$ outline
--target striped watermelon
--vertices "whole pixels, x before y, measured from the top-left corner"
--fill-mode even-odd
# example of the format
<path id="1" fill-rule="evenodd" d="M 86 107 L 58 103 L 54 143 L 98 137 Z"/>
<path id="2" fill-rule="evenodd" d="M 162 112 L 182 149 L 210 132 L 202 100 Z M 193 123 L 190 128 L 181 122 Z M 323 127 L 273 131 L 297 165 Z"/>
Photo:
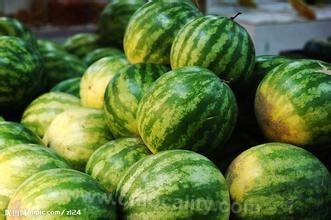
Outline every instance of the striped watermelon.
<path id="1" fill-rule="evenodd" d="M 81 80 L 80 85 L 80 92 L 81 102 L 82 106 L 100 109 L 103 107 L 104 94 L 108 83 L 120 70 L 124 68 L 128 65 L 128 61 L 123 57 L 104 57 L 91 65 L 85 72 Z"/>
<path id="2" fill-rule="evenodd" d="M 81 96 L 79 95 L 80 89 L 80 85 L 81 77 L 73 77 L 75 78 L 70 78 L 62 81 L 55 85 L 50 91 L 53 92 L 62 92 L 70 94 L 75 96 L 79 98 Z"/>
<path id="3" fill-rule="evenodd" d="M 104 98 L 104 110 L 108 126 L 115 137 L 129 137 L 135 136 L 139 137 L 136 115 L 139 103 L 144 94 L 147 92 L 155 80 L 168 71 L 168 67 L 157 64 L 147 64 L 143 63 L 141 64 L 134 64 L 115 76 L 110 82 L 107 87 Z"/>
<path id="4" fill-rule="evenodd" d="M 0 150 L 4 148 L 19 144 L 25 144 L 29 143 L 34 144 L 39 144 L 43 145 L 41 140 L 37 135 L 27 128 L 21 124 L 14 122 L 5 121 L 1 121 L 0 124 Z"/>
<path id="5" fill-rule="evenodd" d="M 224 17 L 209 15 L 210 16 L 199 17 L 186 24 L 177 34 L 172 45 L 170 57 L 172 70 L 184 66 L 201 66 L 210 69 L 221 78 L 230 82 L 237 81 L 244 82 L 250 78 L 254 68 L 255 52 L 253 43 L 247 31 L 242 27 L 231 19 Z"/>
<path id="6" fill-rule="evenodd" d="M 66 79 L 72 78 L 75 77 L 81 77 L 86 69 L 87 68 L 84 62 L 79 59 L 75 56 L 65 52 L 57 51 L 52 51 L 54 52 L 50 52 L 43 55 L 44 67 L 44 71 L 46 75 L 47 81 L 47 86 L 49 89 L 51 88 L 56 84 Z"/>
<path id="7" fill-rule="evenodd" d="M 66 51 L 79 57 L 79 58 L 83 58 L 87 53 L 91 52 L 99 47 L 99 37 L 97 34 L 93 33 L 79 33 L 67 38 L 63 45 Z"/>
<path id="8" fill-rule="evenodd" d="M 58 51 L 65 51 L 64 47 L 60 44 L 54 41 L 43 39 L 38 39 L 37 42 L 37 46 L 38 50 L 41 54 L 45 54 L 49 52 Z"/>
<path id="9" fill-rule="evenodd" d="M 149 155 L 150 153 L 147 148 L 143 143 L 141 139 L 135 138 L 124 138 L 111 141 L 105 144 L 95 151 L 90 158 L 87 164 L 86 169 L 86 173 L 90 175 L 100 183 L 110 192 L 115 191 L 118 184 L 120 180 L 127 170 L 135 163 L 139 160 Z"/>
<path id="10" fill-rule="evenodd" d="M 124 34 L 128 23 L 130 18 L 134 12 L 146 2 L 145 0 L 119 0 L 115 1 L 110 1 L 101 14 L 98 26 L 98 31 L 100 35 L 101 40 L 104 45 L 109 45 L 116 46 L 122 48 Z"/>
<path id="11" fill-rule="evenodd" d="M 43 146 L 32 144 L 20 144 L 0 150 L 0 172 L 1 176 L 0 181 L 0 219 L 3 219 L 4 211 L 7 207 L 10 198 L 17 188 L 28 178 L 32 175 L 41 171 L 50 169 L 59 168 L 69 168 L 68 164 L 51 150 Z"/>
<path id="12" fill-rule="evenodd" d="M 124 219 L 212 219 L 228 220 L 230 211 L 230 203 L 229 194 L 224 177 L 212 162 L 203 156 L 193 152 L 184 150 L 168 150 L 146 158 L 139 161 L 128 170 L 121 180 L 117 189 L 117 195 L 118 201 L 122 206 L 122 211 Z"/>
<path id="13" fill-rule="evenodd" d="M 330 219 L 331 209 L 331 178 L 330 174 L 324 165 L 314 156 L 302 148 L 296 147 L 292 145 L 280 143 L 269 143 L 256 146 L 245 151 L 238 156 L 231 164 L 226 175 L 226 179 L 230 192 L 231 199 L 238 208 L 234 214 L 239 219 Z"/>
<path id="14" fill-rule="evenodd" d="M 174 2 L 155 1 L 147 3 L 138 9 L 132 16 L 128 24 L 124 37 L 124 41 L 123 41 L 125 53 L 131 63 L 140 63 L 145 62 L 149 63 L 170 64 L 169 56 L 172 43 L 177 33 L 182 26 L 191 20 L 203 14 L 193 5 L 185 2 Z"/>
<path id="15" fill-rule="evenodd" d="M 12 197 L 7 210 L 28 210 L 30 211 L 37 210 L 46 211 L 53 211 L 53 213 L 43 215 L 39 215 L 37 219 L 43 220 L 82 219 L 106 219 L 115 220 L 117 216 L 116 207 L 112 202 L 111 194 L 107 193 L 103 187 L 98 184 L 95 180 L 86 174 L 74 170 L 59 168 L 40 172 L 32 176 L 21 185 Z M 35 220 L 36 216 L 28 216 L 23 218 L 27 220 Z M 7 217 L 7 220 L 11 220 L 16 219 L 16 217 Z M 54 211 L 60 211 L 60 213 L 54 213 Z"/>
<path id="16" fill-rule="evenodd" d="M 93 152 L 102 145 L 112 139 L 112 136 L 108 129 L 104 119 L 104 115 L 102 111 L 95 109 L 81 107 L 68 110 L 58 115 L 49 126 L 44 136 L 43 141 L 46 145 L 53 149 L 61 156 L 69 161 L 75 169 L 84 170 L 86 163 Z"/>
<path id="17" fill-rule="evenodd" d="M 139 133 L 147 147 L 154 153 L 164 150 L 183 148 L 203 153 L 207 155 L 213 152 L 223 145 L 230 136 L 236 123 L 237 109 L 236 101 L 231 89 L 214 74 L 210 71 L 201 67 L 184 67 L 167 73 L 159 78 L 141 100 L 138 108 L 137 117 Z"/>
<path id="18" fill-rule="evenodd" d="M 8 36 L 0 36 L 0 106 L 1 112 L 8 108 L 11 111 L 19 106 L 23 106 L 37 95 L 40 89 L 40 84 L 42 80 L 42 76 L 40 59 L 30 46 L 20 39 L 16 37 Z"/>
<path id="19" fill-rule="evenodd" d="M 49 92 L 51 93 L 46 93 L 42 95 L 37 98 L 27 107 L 22 116 L 21 123 L 41 137 L 43 137 L 48 127 L 55 117 L 61 113 L 72 108 L 80 106 L 80 99 L 72 95 L 60 92 Z"/>
<path id="20" fill-rule="evenodd" d="M 124 53 L 120 50 L 115 48 L 107 47 L 103 47 L 105 48 L 99 48 L 94 50 L 86 55 L 83 60 L 87 66 L 89 66 L 98 60 L 104 57 L 113 56 L 118 56 L 125 57 Z"/>
<path id="21" fill-rule="evenodd" d="M 322 61 L 306 60 L 298 60 L 285 63 L 273 69 L 267 75 L 262 81 L 257 89 L 255 101 L 255 111 L 258 122 L 264 134 L 269 140 L 294 144 L 300 146 L 308 147 L 321 144 L 331 144 L 331 65 Z"/>
<path id="22" fill-rule="evenodd" d="M 32 46 L 36 46 L 36 40 L 35 36 L 32 32 L 25 24 L 18 20 L 13 18 L 7 17 L 0 17 L 0 36 L 12 36 L 20 38 L 27 42 Z"/>

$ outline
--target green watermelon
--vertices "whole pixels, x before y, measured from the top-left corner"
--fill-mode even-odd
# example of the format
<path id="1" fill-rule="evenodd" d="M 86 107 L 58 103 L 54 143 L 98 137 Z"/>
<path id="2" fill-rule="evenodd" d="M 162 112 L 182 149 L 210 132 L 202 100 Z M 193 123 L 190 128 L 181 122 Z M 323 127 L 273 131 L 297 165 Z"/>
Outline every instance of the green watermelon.
<path id="1" fill-rule="evenodd" d="M 64 47 L 66 51 L 77 56 L 77 57 L 82 58 L 87 55 L 90 51 L 91 52 L 99 47 L 99 38 L 97 34 L 91 33 L 80 33 L 72 36 L 66 39 L 64 43 Z"/>
<path id="2" fill-rule="evenodd" d="M 137 9 L 143 5 L 147 1 L 143 0 L 114 0 L 109 2 L 101 14 L 98 26 L 98 30 L 103 45 L 107 45 L 116 46 L 122 48 L 124 34 L 128 23 L 130 18 Z"/>
<path id="3" fill-rule="evenodd" d="M 80 92 L 81 102 L 82 106 L 100 109 L 104 108 L 103 107 L 103 103 L 104 95 L 108 82 L 118 73 L 129 64 L 125 57 L 105 57 L 90 65 L 83 75 L 80 84 Z"/>
<path id="4" fill-rule="evenodd" d="M 99 148 L 93 153 L 88 162 L 86 168 L 86 173 L 90 175 L 95 179 L 102 185 L 110 192 L 115 191 L 118 184 L 120 180 L 125 173 L 134 163 L 150 154 L 151 154 L 143 143 L 141 139 L 135 138 L 123 138 L 111 141 L 105 144 Z"/>
<path id="5" fill-rule="evenodd" d="M 331 64 L 320 61 L 312 60 L 296 60 L 298 61 L 287 62 L 271 70 L 260 84 L 257 90 L 255 100 L 255 111 L 258 122 L 264 134 L 270 141 L 283 142 L 305 147 L 310 147 L 322 144 L 331 144 Z"/>
<path id="6" fill-rule="evenodd" d="M 37 41 L 37 45 L 38 49 L 41 54 L 45 54 L 49 52 L 58 51 L 65 51 L 64 47 L 60 44 L 54 41 L 43 39 L 38 39 Z"/>
<path id="7" fill-rule="evenodd" d="M 210 69 L 221 78 L 227 81 L 232 82 L 238 81 L 243 82 L 247 81 L 251 76 L 253 71 L 255 58 L 255 51 L 253 43 L 247 31 L 242 27 L 231 19 L 224 17 L 209 15 L 203 17 L 199 17 L 187 23 L 184 27 L 180 29 L 173 42 L 170 55 L 171 67 L 174 69 L 185 66 L 201 66 Z"/>
<path id="8" fill-rule="evenodd" d="M 7 17 L 0 17 L 0 36 L 12 36 L 20 38 L 28 43 L 32 46 L 35 47 L 36 45 L 36 40 L 35 36 L 32 32 L 25 24 L 18 20 L 13 18 Z"/>
<path id="9" fill-rule="evenodd" d="M 21 124 L 14 122 L 5 121 L 1 121 L 0 124 L 0 150 L 4 148 L 19 144 L 29 144 L 27 143 L 35 144 L 39 144 L 43 145 L 41 140 L 37 135 L 27 128 Z"/>
<path id="10" fill-rule="evenodd" d="M 193 152 L 184 150 L 169 150 L 145 158 L 139 161 L 128 170 L 121 180 L 117 189 L 117 194 L 118 203 L 122 205 L 121 209 L 124 219 L 208 219 L 212 220 L 215 219 L 225 220 L 229 219 L 230 207 L 230 203 L 229 194 L 224 177 L 212 162 L 203 156 Z"/>
<path id="11" fill-rule="evenodd" d="M 245 151 L 238 156 L 231 164 L 226 175 L 226 181 L 229 187 L 231 200 L 238 208 L 234 214 L 237 219 L 320 219 L 330 219 L 331 209 L 331 177 L 329 172 L 326 168 L 315 156 L 303 149 L 292 145 L 281 143 L 269 143 L 256 146 Z"/>
<path id="12" fill-rule="evenodd" d="M 51 89 L 54 85 L 64 80 L 71 78 L 77 77 L 81 77 L 86 69 L 87 68 L 84 62 L 79 59 L 75 56 L 65 52 L 59 51 L 52 51 L 54 52 L 50 52 L 43 55 L 44 66 L 44 70 L 47 80 L 47 88 Z"/>
<path id="13" fill-rule="evenodd" d="M 42 220 L 85 219 L 108 219 L 113 220 L 117 219 L 116 207 L 112 201 L 112 195 L 106 192 L 104 188 L 100 185 L 92 178 L 86 174 L 74 170 L 59 168 L 40 172 L 32 176 L 23 183 L 17 190 L 12 197 L 7 210 L 26 210 L 31 212 L 34 211 L 45 211 L 46 215 L 39 215 L 38 218 L 34 215 L 25 217 L 23 218 L 27 220 L 33 220 L 38 219 Z M 16 217 L 8 217 L 7 220 L 16 219 Z"/>
<path id="14" fill-rule="evenodd" d="M 115 76 L 109 83 L 106 90 L 104 98 L 104 110 L 108 126 L 115 137 L 129 137 L 135 136 L 139 137 L 136 115 L 139 103 L 144 94 L 148 91 L 155 80 L 168 71 L 168 67 L 157 64 L 147 64 L 143 63 L 141 64 L 134 64 L 130 66 L 125 70 Z"/>
<path id="15" fill-rule="evenodd" d="M 103 47 L 105 48 L 99 48 L 94 50 L 86 55 L 83 60 L 87 66 L 89 66 L 98 60 L 104 57 L 113 56 L 118 56 L 125 57 L 124 53 L 120 50 L 115 48 L 107 47 Z"/>
<path id="16" fill-rule="evenodd" d="M 75 78 L 70 78 L 62 81 L 55 85 L 50 91 L 53 92 L 62 92 L 70 94 L 75 96 L 79 98 L 81 96 L 79 95 L 80 89 L 80 85 L 81 77 L 73 77 Z"/>
<path id="17" fill-rule="evenodd" d="M 95 150 L 108 141 L 112 140 L 112 136 L 108 128 L 104 119 L 104 115 L 102 111 L 95 109 L 79 107 L 68 110 L 58 115 L 50 124 L 44 136 L 43 141 L 46 145 L 55 150 L 55 152 L 70 162 L 75 169 L 84 170 L 87 162 L 89 158 Z"/>
<path id="18" fill-rule="evenodd" d="M 143 97 L 139 105 L 137 114 L 138 128 L 140 134 L 147 147 L 154 153 L 165 150 L 183 148 L 199 152 L 208 155 L 222 146 L 230 136 L 236 123 L 237 110 L 237 106 L 235 98 L 231 89 L 212 72 L 202 67 L 183 67 L 165 74 L 158 79 L 151 88 Z"/>
<path id="19" fill-rule="evenodd" d="M 175 2 L 153 1 L 145 4 L 136 11 L 131 17 L 126 30 L 123 43 L 125 53 L 130 63 L 140 63 L 145 62 L 149 63 L 170 64 L 170 58 L 169 60 L 171 45 L 177 33 L 182 26 L 191 20 L 203 14 L 192 4 L 184 2 Z"/>
<path id="20" fill-rule="evenodd" d="M 0 36 L 0 106 L 1 112 L 8 109 L 11 111 L 19 106 L 22 106 L 30 101 L 37 95 L 40 90 L 40 84 L 42 80 L 42 75 L 40 57 L 33 51 L 32 47 L 19 38 L 10 36 Z"/>
<path id="21" fill-rule="evenodd" d="M 41 171 L 50 169 L 59 168 L 69 168 L 69 166 L 66 161 L 65 161 L 57 155 L 51 150 L 43 146 L 32 144 L 21 144 L 3 149 L 0 150 L 0 171 L 1 175 L 0 182 L 0 219 L 2 220 L 4 215 L 4 211 L 7 207 L 10 198 L 17 188 L 27 179 L 32 175 Z"/>
<path id="22" fill-rule="evenodd" d="M 38 136 L 43 137 L 48 127 L 55 117 L 61 113 L 72 108 L 80 106 L 80 99 L 72 95 L 60 92 L 49 92 L 51 93 L 46 93 L 42 95 L 37 98 L 27 107 L 22 116 L 21 123 L 36 133 Z"/>

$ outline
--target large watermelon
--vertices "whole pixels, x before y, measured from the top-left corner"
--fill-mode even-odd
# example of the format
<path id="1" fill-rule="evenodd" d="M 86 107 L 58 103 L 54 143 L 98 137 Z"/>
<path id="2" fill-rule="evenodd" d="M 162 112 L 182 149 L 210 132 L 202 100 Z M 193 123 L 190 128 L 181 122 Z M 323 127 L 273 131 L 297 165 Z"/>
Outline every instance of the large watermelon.
<path id="1" fill-rule="evenodd" d="M 255 51 L 253 43 L 247 31 L 242 27 L 231 19 L 224 17 L 209 15 L 210 16 L 199 17 L 186 24 L 177 34 L 172 45 L 170 59 L 172 69 L 185 66 L 201 66 L 210 69 L 221 78 L 231 82 L 237 81 L 244 82 L 250 78 L 253 71 L 255 56 Z"/>
<path id="2" fill-rule="evenodd" d="M 164 150 L 181 148 L 188 149 L 206 154 L 209 154 L 221 147 L 230 136 L 236 123 L 237 109 L 236 101 L 231 89 L 214 74 L 210 71 L 201 67 L 184 67 L 167 73 L 159 78 L 141 100 L 138 108 L 137 117 L 139 132 L 144 142 L 153 153 Z"/>
<path id="3" fill-rule="evenodd" d="M 213 163 L 203 156 L 193 152 L 184 150 L 169 150 L 155 155 L 149 156 L 139 161 L 130 168 L 121 180 L 117 189 L 117 193 L 118 202 L 122 205 L 121 209 L 124 219 L 191 219 L 228 220 L 230 211 L 230 204 L 229 193 L 223 176 Z"/>
<path id="4" fill-rule="evenodd" d="M 112 136 L 108 128 L 104 119 L 104 115 L 102 111 L 95 109 L 81 107 L 65 111 L 56 117 L 49 126 L 44 136 L 43 141 L 46 145 L 53 149 L 61 156 L 69 161 L 75 169 L 84 170 L 86 163 L 93 152 L 102 145 L 112 139 Z"/>
<path id="5" fill-rule="evenodd" d="M 106 192 L 104 188 L 100 185 L 92 178 L 86 174 L 74 170 L 59 168 L 40 172 L 32 176 L 23 183 L 14 194 L 11 199 L 7 210 L 27 210 L 27 212 L 45 211 L 45 215 L 38 215 L 40 216 L 30 215 L 23 218 L 27 220 L 33 220 L 38 219 L 42 220 L 85 219 L 108 219 L 113 220 L 117 219 L 116 207 L 112 201 L 112 195 Z M 6 219 L 11 220 L 16 219 L 16 216 L 11 216 Z"/>
<path id="6" fill-rule="evenodd" d="M 104 57 L 114 56 L 118 56 L 125 57 L 124 53 L 120 50 L 115 48 L 107 47 L 103 47 L 105 48 L 99 48 L 94 50 L 86 55 L 83 60 L 87 66 L 89 66 L 98 60 Z"/>
<path id="7" fill-rule="evenodd" d="M 104 57 L 94 63 L 90 66 L 88 68 L 85 72 L 81 80 L 80 85 L 80 92 L 81 102 L 82 106 L 100 109 L 102 109 L 104 101 L 104 95 L 108 82 L 118 73 L 129 64 L 125 57 Z"/>
<path id="8" fill-rule="evenodd" d="M 257 90 L 255 101 L 255 112 L 260 126 L 265 135 L 269 140 L 274 141 L 289 143 L 301 146 L 307 146 L 331 143 L 331 65 L 322 61 L 306 60 L 299 60 L 285 63 L 275 68 L 264 77 Z"/>
<path id="9" fill-rule="evenodd" d="M 56 84 L 64 80 L 75 77 L 81 77 L 86 69 L 86 66 L 84 62 L 79 59 L 75 56 L 65 52 L 59 51 L 52 51 L 54 52 L 49 52 L 43 55 L 44 66 L 44 70 L 47 80 L 47 88 L 50 89 Z"/>
<path id="10" fill-rule="evenodd" d="M 103 45 L 109 45 L 116 46 L 122 48 L 124 34 L 128 23 L 130 18 L 134 12 L 146 2 L 145 0 L 114 0 L 109 2 L 101 14 L 98 26 L 98 30 Z"/>
<path id="11" fill-rule="evenodd" d="M 21 124 L 14 122 L 5 121 L 1 121 L 0 124 L 0 150 L 4 148 L 12 146 L 18 144 L 24 144 L 28 143 L 35 144 L 39 144 L 43 145 L 41 140 L 37 135 L 27 128 Z"/>
<path id="12" fill-rule="evenodd" d="M 27 103 L 37 95 L 40 90 L 40 84 L 42 80 L 42 75 L 40 59 L 38 55 L 34 51 L 32 47 L 19 38 L 10 36 L 0 36 L 0 109 L 0 113 L 8 109 L 11 111 L 14 109 Z"/>
<path id="13" fill-rule="evenodd" d="M 39 51 L 41 54 L 45 54 L 49 52 L 58 51 L 65 51 L 64 47 L 60 44 L 54 41 L 43 39 L 38 39 L 37 42 L 37 47 Z"/>
<path id="14" fill-rule="evenodd" d="M 315 157 L 310 153 L 303 149 L 292 145 L 280 143 L 267 143 L 249 149 L 240 154 L 231 164 L 226 175 L 226 179 L 230 192 L 231 199 L 237 208 L 234 215 L 239 219 L 323 219 L 330 219 L 331 209 L 331 178 L 330 174 L 324 165 Z"/>
<path id="15" fill-rule="evenodd" d="M 73 77 L 75 78 L 70 78 L 62 81 L 55 85 L 50 91 L 53 92 L 62 92 L 67 93 L 73 95 L 77 97 L 80 97 L 79 92 L 80 94 L 80 85 L 81 77 Z"/>
<path id="16" fill-rule="evenodd" d="M 47 129 L 50 124 L 55 117 L 61 113 L 72 108 L 80 106 L 80 99 L 72 95 L 60 92 L 49 92 L 51 93 L 46 93 L 42 95 L 37 98 L 27 107 L 22 116 L 21 123 L 33 131 L 42 138 Z"/>
<path id="17" fill-rule="evenodd" d="M 147 3 L 138 9 L 132 16 L 128 24 L 124 37 L 124 41 L 123 41 L 125 53 L 131 63 L 140 63 L 145 62 L 149 63 L 170 64 L 169 56 L 172 43 L 177 33 L 182 26 L 191 20 L 203 14 L 192 4 L 186 2 L 174 1 L 170 2 L 162 1 L 155 1 Z"/>
<path id="18" fill-rule="evenodd" d="M 148 149 L 143 143 L 141 139 L 137 138 L 124 138 L 122 139 L 117 139 L 109 142 L 105 144 L 96 150 L 91 156 L 87 164 L 86 169 L 86 173 L 90 175 L 105 187 L 109 192 L 113 192 L 116 188 L 120 180 L 128 169 L 135 163 L 139 160 L 151 154 Z"/>
<path id="19" fill-rule="evenodd" d="M 137 111 L 139 103 L 144 94 L 148 91 L 155 80 L 168 71 L 168 67 L 158 64 L 147 64 L 144 63 L 140 64 L 134 64 L 115 76 L 109 83 L 106 90 L 104 98 L 104 110 L 108 126 L 115 137 L 122 137 L 139 136 L 138 128 L 136 118 Z"/>
<path id="20" fill-rule="evenodd" d="M 99 37 L 97 34 L 93 33 L 80 33 L 72 36 L 67 39 L 64 43 L 64 47 L 66 51 L 79 57 L 79 58 L 83 58 L 87 53 L 91 52 L 99 47 Z"/>
<path id="21" fill-rule="evenodd" d="M 0 150 L 0 172 L 1 176 L 0 181 L 0 220 L 4 219 L 3 215 L 5 214 L 4 211 L 7 208 L 9 200 L 11 196 L 20 185 L 28 178 L 32 175 L 41 171 L 49 169 L 60 168 L 69 168 L 69 166 L 66 161 L 65 161 L 57 155 L 51 150 L 43 146 L 31 144 L 20 144 Z"/>

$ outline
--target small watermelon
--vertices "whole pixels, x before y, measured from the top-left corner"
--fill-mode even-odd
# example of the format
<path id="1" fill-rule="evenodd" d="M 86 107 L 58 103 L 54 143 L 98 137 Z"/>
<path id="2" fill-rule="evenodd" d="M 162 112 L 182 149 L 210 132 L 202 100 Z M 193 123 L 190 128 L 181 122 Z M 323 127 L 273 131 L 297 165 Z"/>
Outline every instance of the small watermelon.
<path id="1" fill-rule="evenodd" d="M 58 51 L 65 51 L 64 47 L 60 44 L 54 41 L 43 39 L 38 39 L 37 42 L 38 49 L 41 54 L 45 54 L 49 52 Z"/>
<path id="2" fill-rule="evenodd" d="M 97 34 L 91 33 L 78 33 L 68 38 L 64 43 L 64 47 L 66 51 L 77 56 L 77 57 L 82 58 L 91 52 L 99 47 L 99 38 Z"/>
<path id="3" fill-rule="evenodd" d="M 83 60 L 87 66 L 89 66 L 98 60 L 104 57 L 114 56 L 118 56 L 125 57 L 124 53 L 120 50 L 115 48 L 107 47 L 103 47 L 105 48 L 99 48 L 94 50 L 86 55 Z"/>
<path id="4" fill-rule="evenodd" d="M 93 153 L 88 162 L 86 168 L 86 173 L 90 175 L 100 183 L 110 192 L 115 191 L 118 184 L 120 180 L 125 173 L 134 163 L 150 154 L 151 154 L 148 149 L 143 143 L 141 139 L 137 138 L 123 138 L 111 141 L 105 144 L 99 148 Z"/>
<path id="5" fill-rule="evenodd" d="M 73 77 L 75 78 L 70 78 L 62 81 L 55 85 L 50 91 L 53 92 L 62 92 L 70 94 L 75 96 L 79 98 L 81 96 L 79 95 L 80 89 L 80 85 L 81 77 Z"/>

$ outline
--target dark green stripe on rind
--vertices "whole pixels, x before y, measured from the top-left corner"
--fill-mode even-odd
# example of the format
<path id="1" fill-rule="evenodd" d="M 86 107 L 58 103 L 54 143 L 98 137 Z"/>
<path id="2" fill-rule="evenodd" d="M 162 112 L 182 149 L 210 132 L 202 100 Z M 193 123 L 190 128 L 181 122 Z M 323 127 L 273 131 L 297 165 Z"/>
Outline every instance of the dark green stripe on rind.
<path id="1" fill-rule="evenodd" d="M 80 215 L 75 216 L 82 219 L 116 219 L 117 215 L 115 205 L 112 199 L 112 195 L 106 192 L 104 188 L 100 185 L 92 178 L 86 174 L 74 170 L 64 169 L 54 169 L 40 172 L 34 175 L 24 182 L 15 193 L 12 198 L 8 207 L 10 210 L 42 210 L 46 211 L 63 210 L 80 210 Z M 65 212 L 64 215 L 42 216 L 38 216 L 39 219 L 53 219 L 74 218 L 69 212 Z M 33 216 L 26 219 L 35 219 L 35 216 Z"/>
<path id="2" fill-rule="evenodd" d="M 85 108 L 81 107 L 65 111 L 56 117 L 49 126 L 44 136 L 43 141 L 48 146 L 53 149 L 61 156 L 70 162 L 75 169 L 84 170 L 87 162 L 89 158 L 95 150 L 108 141 L 112 140 L 112 136 L 106 124 L 103 112 L 97 109 Z"/>
<path id="3" fill-rule="evenodd" d="M 136 118 L 137 111 L 139 103 L 144 94 L 148 91 L 154 82 L 158 78 L 169 70 L 168 67 L 157 64 L 134 64 L 129 67 L 114 77 L 108 85 L 105 94 L 104 103 L 104 110 L 108 125 L 112 133 L 116 137 L 126 137 L 139 136 L 138 128 Z"/>
<path id="4" fill-rule="evenodd" d="M 126 30 L 124 37 L 124 50 L 126 55 L 131 63 L 139 63 L 144 62 L 151 63 L 170 64 L 169 58 L 171 45 L 175 36 L 181 27 L 189 21 L 198 16 L 202 15 L 200 11 L 191 4 L 180 2 L 167 2 L 160 1 L 156 2 L 151 2 L 147 3 L 138 9 L 132 16 Z"/>
<path id="5" fill-rule="evenodd" d="M 41 144 L 42 146 L 42 142 L 40 138 L 30 130 L 21 124 L 15 122 L 1 121 L 0 124 L 0 149 L 1 149 L 12 146 L 18 144 L 25 144 L 29 143 L 34 144 Z"/>
<path id="6" fill-rule="evenodd" d="M 237 107 L 235 98 L 230 88 L 214 74 L 208 70 L 200 67 L 185 67 L 167 73 L 159 78 L 140 102 L 137 114 L 138 128 L 141 136 L 145 143 L 153 153 L 169 149 L 190 149 L 207 155 L 221 147 L 230 136 L 235 125 L 237 114 Z"/>
<path id="7" fill-rule="evenodd" d="M 125 138 L 121 139 L 117 139 L 109 142 L 105 144 L 95 151 L 91 156 L 87 164 L 86 169 L 86 173 L 90 175 L 100 183 L 110 192 L 114 192 L 120 180 L 128 169 L 135 163 L 139 160 L 151 154 L 148 149 L 143 143 L 141 139 L 135 138 Z"/>
<path id="8" fill-rule="evenodd" d="M 308 152 L 303 149 L 291 145 L 280 143 L 268 143 L 251 148 L 245 151 L 234 160 L 227 171 L 226 179 L 230 190 L 230 195 L 232 200 L 238 207 L 242 207 L 235 215 L 240 219 L 329 219 L 331 212 L 331 178 L 330 174 L 326 168 L 318 159 Z"/>
<path id="9" fill-rule="evenodd" d="M 80 96 L 80 85 L 81 77 L 74 77 L 76 78 L 72 78 L 65 80 L 64 80 L 55 85 L 50 91 L 53 92 L 62 92 L 70 94 L 75 96 L 79 98 Z"/>
<path id="10" fill-rule="evenodd" d="M 79 57 L 82 58 L 91 52 L 99 47 L 99 37 L 97 34 L 91 33 L 80 33 L 72 36 L 67 39 L 64 43 L 64 47 L 66 51 Z"/>
<path id="11" fill-rule="evenodd" d="M 56 116 L 65 111 L 80 106 L 80 99 L 72 95 L 60 92 L 49 92 L 51 93 L 46 93 L 36 99 L 27 107 L 22 116 L 21 123 L 33 131 L 41 137 L 43 136 L 51 122 Z"/>
<path id="12" fill-rule="evenodd" d="M 253 43 L 247 31 L 231 19 L 211 15 L 197 18 L 186 24 L 177 34 L 172 45 L 170 57 L 171 65 L 173 69 L 185 66 L 201 66 L 210 69 L 220 77 L 228 81 L 239 81 L 242 83 L 250 78 L 253 70 L 255 57 L 255 51 Z"/>
<path id="13" fill-rule="evenodd" d="M 96 49 L 89 53 L 84 57 L 84 61 L 87 66 L 91 65 L 92 64 L 98 60 L 104 57 L 113 56 L 118 56 L 125 57 L 124 53 L 120 50 L 115 48 L 107 47 L 103 48 L 100 48 Z"/>
<path id="14" fill-rule="evenodd" d="M 200 155 L 190 151 L 180 150 L 171 150 L 147 157 L 141 160 L 131 167 L 122 179 L 117 190 L 117 197 L 118 201 L 121 206 L 124 218 L 131 219 L 199 219 L 203 218 L 208 219 L 228 219 L 230 207 L 229 195 L 224 178 L 218 169 L 206 158 Z"/>

